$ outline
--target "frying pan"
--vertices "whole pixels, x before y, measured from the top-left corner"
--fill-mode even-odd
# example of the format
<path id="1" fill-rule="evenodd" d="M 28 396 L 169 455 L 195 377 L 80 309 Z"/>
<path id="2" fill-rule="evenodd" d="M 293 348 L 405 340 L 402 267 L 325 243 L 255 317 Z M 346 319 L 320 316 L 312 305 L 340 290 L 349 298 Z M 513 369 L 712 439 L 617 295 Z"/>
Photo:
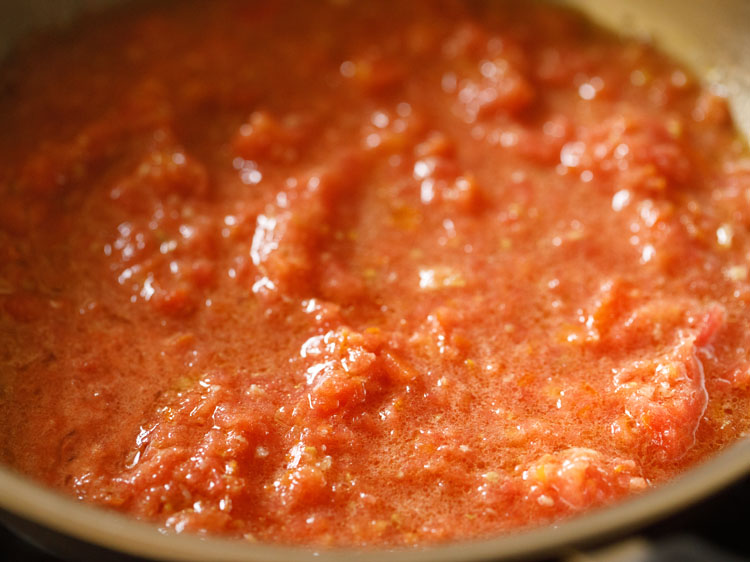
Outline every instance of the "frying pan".
<path id="1" fill-rule="evenodd" d="M 470 561 L 531 558 L 568 552 L 577 547 L 627 533 L 683 508 L 724 487 L 741 476 L 750 473 L 750 438 L 743 437 L 733 446 L 669 484 L 615 506 L 594 511 L 561 524 L 486 540 L 429 547 L 417 550 L 363 551 L 323 550 L 248 544 L 225 540 L 163 533 L 151 525 L 80 503 L 44 488 L 0 465 L 0 519 L 17 532 L 65 558 L 82 560 L 125 559 L 132 556 L 161 560 L 200 561 L 306 562 L 379 561 L 387 557 L 389 562 Z M 720 84 L 728 96 L 737 127 L 750 137 L 750 0 L 556 0 L 579 9 L 601 24 L 622 33 L 652 38 L 660 48 L 689 66 L 705 81 Z M 0 2 L 0 58 L 30 30 L 66 23 L 82 11 L 102 8 L 124 0 L 21 0 L 14 2 Z"/>

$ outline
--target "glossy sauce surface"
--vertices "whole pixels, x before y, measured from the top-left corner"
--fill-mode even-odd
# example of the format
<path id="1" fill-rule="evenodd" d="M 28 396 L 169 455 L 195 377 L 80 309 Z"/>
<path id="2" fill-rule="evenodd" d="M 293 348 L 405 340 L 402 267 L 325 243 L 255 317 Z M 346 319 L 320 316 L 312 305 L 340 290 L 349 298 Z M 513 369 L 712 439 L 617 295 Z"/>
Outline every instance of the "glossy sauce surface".
<path id="1" fill-rule="evenodd" d="M 673 477 L 748 432 L 750 406 L 749 317 L 750 158 L 731 123 L 720 88 L 701 89 L 689 73 L 642 43 L 614 38 L 569 12 L 531 2 L 221 2 L 172 2 L 88 18 L 68 33 L 29 42 L 4 65 L 0 78 L 0 461 L 78 498 L 132 514 L 173 530 L 226 535 L 251 541 L 348 546 L 413 545 L 483 537 L 554 521 L 640 493 Z"/>

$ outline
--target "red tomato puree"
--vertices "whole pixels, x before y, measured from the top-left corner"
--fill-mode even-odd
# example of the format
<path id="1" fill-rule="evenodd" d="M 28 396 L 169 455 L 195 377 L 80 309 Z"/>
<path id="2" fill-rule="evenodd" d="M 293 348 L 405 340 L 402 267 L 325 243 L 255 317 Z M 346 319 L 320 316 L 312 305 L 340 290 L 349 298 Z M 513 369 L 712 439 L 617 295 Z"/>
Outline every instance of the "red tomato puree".
<path id="1" fill-rule="evenodd" d="M 124 512 L 172 530 L 305 545 L 411 545 L 484 537 L 559 520 L 642 492 L 677 475 L 747 433 L 750 423 L 750 283 L 750 156 L 732 125 L 720 87 L 702 88 L 689 73 L 642 42 L 614 38 L 568 11 L 532 3 L 472 2 L 256 2 L 226 0 L 148 5 L 87 18 L 68 31 L 28 41 L 2 66 L 0 88 L 0 461 L 84 501 Z"/>

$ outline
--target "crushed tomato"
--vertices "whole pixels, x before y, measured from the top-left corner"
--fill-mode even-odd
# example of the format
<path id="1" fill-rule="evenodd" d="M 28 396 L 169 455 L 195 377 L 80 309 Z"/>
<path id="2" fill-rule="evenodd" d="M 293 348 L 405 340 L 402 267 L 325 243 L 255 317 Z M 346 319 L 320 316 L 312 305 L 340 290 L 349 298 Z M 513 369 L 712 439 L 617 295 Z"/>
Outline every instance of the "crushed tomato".
<path id="1" fill-rule="evenodd" d="M 642 42 L 615 38 L 568 11 L 536 3 L 383 1 L 334 2 L 221 0 L 160 3 L 90 16 L 68 31 L 25 44 L 2 66 L 0 82 L 0 461 L 68 494 L 175 530 L 304 545 L 413 545 L 484 537 L 559 520 L 657 486 L 746 434 L 750 425 L 750 281 L 750 157 L 731 122 L 721 91 L 699 86 L 692 75 Z"/>

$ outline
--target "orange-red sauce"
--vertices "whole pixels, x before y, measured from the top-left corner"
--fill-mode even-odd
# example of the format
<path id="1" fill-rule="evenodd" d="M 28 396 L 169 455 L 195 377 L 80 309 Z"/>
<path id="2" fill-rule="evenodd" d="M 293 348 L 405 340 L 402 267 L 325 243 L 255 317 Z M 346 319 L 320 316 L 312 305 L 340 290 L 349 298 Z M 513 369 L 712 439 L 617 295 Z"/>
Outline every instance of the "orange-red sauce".
<path id="1" fill-rule="evenodd" d="M 132 514 L 171 529 L 275 542 L 323 545 L 411 545 L 480 537 L 557 520 L 641 492 L 674 476 L 746 433 L 750 419 L 749 250 L 750 158 L 730 121 L 720 89 L 701 89 L 690 74 L 642 43 L 614 38 L 568 12 L 538 4 L 490 2 L 256 2 L 226 0 L 211 2 L 171 2 L 89 18 L 66 33 L 25 44 L 1 69 L 0 82 L 0 460 L 79 499 Z"/>

